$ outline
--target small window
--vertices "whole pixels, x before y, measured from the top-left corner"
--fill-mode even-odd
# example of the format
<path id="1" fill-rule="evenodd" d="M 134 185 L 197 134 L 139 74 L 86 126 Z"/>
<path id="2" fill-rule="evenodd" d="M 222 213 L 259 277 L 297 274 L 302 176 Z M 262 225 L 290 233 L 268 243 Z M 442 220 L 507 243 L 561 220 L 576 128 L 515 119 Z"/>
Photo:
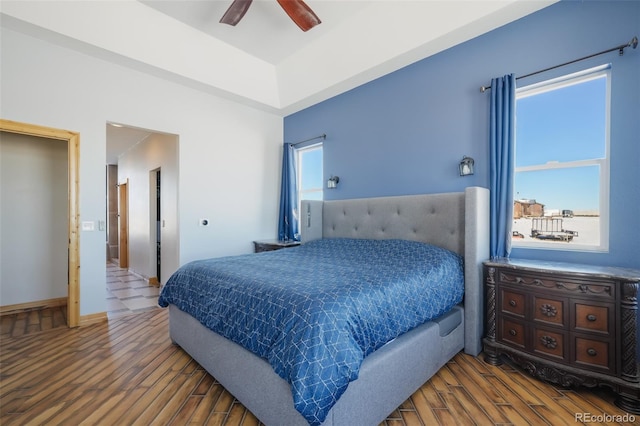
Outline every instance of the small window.
<path id="1" fill-rule="evenodd" d="M 298 174 L 297 178 L 298 198 L 299 201 L 306 200 L 323 200 L 323 149 L 322 144 L 315 144 L 313 145 L 297 149 L 297 166 Z"/>
<path id="2" fill-rule="evenodd" d="M 610 72 L 609 67 L 602 67 L 521 88 L 516 91 L 516 140 L 514 197 L 513 247 L 519 247 L 570 250 L 604 251 L 608 249 L 609 139 L 609 88 Z"/>

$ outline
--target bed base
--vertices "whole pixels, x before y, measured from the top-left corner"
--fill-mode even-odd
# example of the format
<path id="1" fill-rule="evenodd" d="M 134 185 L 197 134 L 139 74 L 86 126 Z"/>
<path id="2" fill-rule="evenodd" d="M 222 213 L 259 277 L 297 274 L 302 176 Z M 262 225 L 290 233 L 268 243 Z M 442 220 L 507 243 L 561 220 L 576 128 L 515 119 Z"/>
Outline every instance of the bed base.
<path id="1" fill-rule="evenodd" d="M 464 347 L 464 323 L 463 307 L 457 306 L 437 320 L 426 323 L 393 340 L 367 357 L 361 365 L 359 378 L 351 383 L 345 392 L 331 410 L 323 425 L 342 426 L 346 425 L 363 426 L 377 425 L 382 421 Z M 175 306 L 170 304 L 170 335 L 173 342 L 181 347 L 262 422 L 266 425 L 304 426 L 308 424 L 299 412 L 295 410 L 289 384 L 277 375 L 268 362 L 207 328 L 198 321 Z"/>

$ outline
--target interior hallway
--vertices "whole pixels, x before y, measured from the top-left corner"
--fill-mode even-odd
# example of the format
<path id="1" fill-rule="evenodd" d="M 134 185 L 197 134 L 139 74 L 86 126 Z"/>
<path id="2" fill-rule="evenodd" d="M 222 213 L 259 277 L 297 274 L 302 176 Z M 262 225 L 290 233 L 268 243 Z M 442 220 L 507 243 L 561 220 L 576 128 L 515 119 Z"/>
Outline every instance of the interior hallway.
<path id="1" fill-rule="evenodd" d="M 116 263 L 107 263 L 106 293 L 107 313 L 109 319 L 115 318 L 124 315 L 139 313 L 158 308 L 157 301 L 160 289 L 158 286 L 149 285 L 148 281 L 137 275 L 119 267 Z"/>

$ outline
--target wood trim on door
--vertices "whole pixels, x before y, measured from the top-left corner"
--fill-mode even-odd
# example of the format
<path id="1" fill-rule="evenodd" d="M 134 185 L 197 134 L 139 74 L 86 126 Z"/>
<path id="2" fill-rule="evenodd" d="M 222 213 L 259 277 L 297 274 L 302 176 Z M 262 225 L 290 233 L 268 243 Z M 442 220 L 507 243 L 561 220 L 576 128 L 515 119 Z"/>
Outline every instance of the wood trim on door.
<path id="1" fill-rule="evenodd" d="M 124 269 L 128 268 L 129 249 L 128 226 L 128 178 L 127 181 L 118 185 L 118 203 L 119 235 L 119 267 Z"/>
<path id="2" fill-rule="evenodd" d="M 80 133 L 23 123 L 0 119 L 0 131 L 66 141 L 68 145 L 68 232 L 69 239 L 68 254 L 68 266 L 69 276 L 68 289 L 67 320 L 69 328 L 79 326 L 80 310 L 79 271 L 80 266 L 79 241 L 79 149 Z"/>

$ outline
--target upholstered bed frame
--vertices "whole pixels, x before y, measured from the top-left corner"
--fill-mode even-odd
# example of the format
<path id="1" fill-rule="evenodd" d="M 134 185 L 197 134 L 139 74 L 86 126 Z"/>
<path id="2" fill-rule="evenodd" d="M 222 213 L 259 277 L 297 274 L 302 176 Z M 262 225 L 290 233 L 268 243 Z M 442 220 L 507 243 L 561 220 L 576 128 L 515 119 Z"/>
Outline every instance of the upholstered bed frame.
<path id="1" fill-rule="evenodd" d="M 339 237 L 383 239 L 394 238 L 422 241 L 442 246 L 463 255 L 465 259 L 465 301 L 440 318 L 417 327 L 392 341 L 365 358 L 358 379 L 353 381 L 329 413 L 324 425 L 375 425 L 382 421 L 457 353 L 462 350 L 472 355 L 480 353 L 483 328 L 483 302 L 481 263 L 488 258 L 489 242 L 489 202 L 488 189 L 470 186 L 465 192 L 331 201 L 303 201 L 301 227 L 303 243 L 314 239 Z M 266 425 L 307 425 L 306 421 L 294 408 L 289 384 L 275 373 L 268 362 L 206 328 L 191 316 L 170 305 L 170 337 L 187 352 Z"/>

